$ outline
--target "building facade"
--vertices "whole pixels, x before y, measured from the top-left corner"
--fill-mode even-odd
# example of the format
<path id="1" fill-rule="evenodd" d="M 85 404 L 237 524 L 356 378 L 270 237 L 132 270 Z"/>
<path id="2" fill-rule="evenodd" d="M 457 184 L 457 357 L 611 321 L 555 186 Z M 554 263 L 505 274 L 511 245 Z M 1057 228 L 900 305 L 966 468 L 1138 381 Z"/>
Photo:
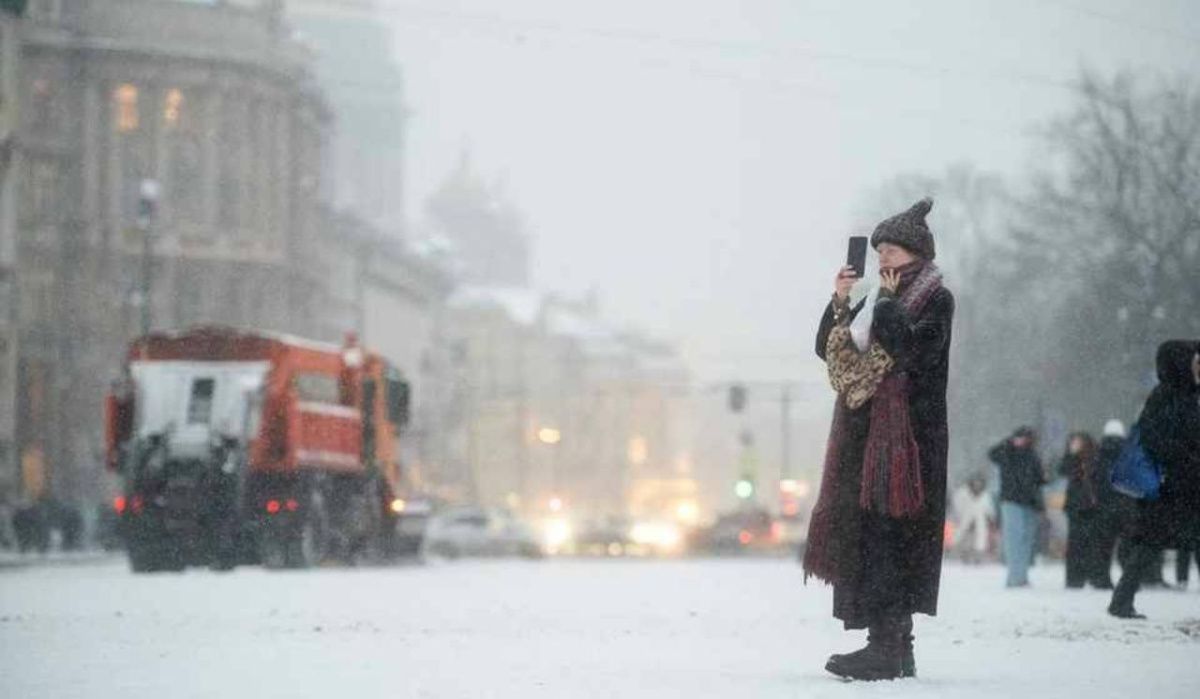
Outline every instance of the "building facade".
<path id="1" fill-rule="evenodd" d="M 455 169 L 426 202 L 426 210 L 433 235 L 446 242 L 453 251 L 457 264 L 456 274 L 466 285 L 507 288 L 528 288 L 531 282 L 532 243 L 521 216 L 505 196 L 502 187 L 487 182 L 473 170 L 470 160 L 465 154 Z"/>
<path id="2" fill-rule="evenodd" d="M 572 516 L 584 520 L 610 516 L 671 517 L 686 500 L 685 518 L 697 517 L 696 486 L 691 471 L 691 379 L 678 353 L 669 346 L 615 330 L 601 319 L 595 301 L 572 301 L 520 289 L 467 287 L 457 291 L 451 302 L 451 334 L 459 361 L 456 391 L 458 409 L 452 463 L 461 464 L 465 492 L 452 494 L 493 507 L 510 507 L 532 517 L 544 515 L 553 502 L 564 503 Z"/>
<path id="3" fill-rule="evenodd" d="M 367 2 L 349 5 L 342 0 L 288 0 L 287 19 L 296 30 L 300 40 L 315 53 L 315 77 L 327 99 L 336 124 L 329 149 L 334 207 L 340 210 L 350 210 L 372 226 L 387 233 L 400 233 L 406 229 L 405 202 L 406 126 L 409 112 L 404 101 L 403 72 L 392 56 L 390 29 Z"/>
<path id="4" fill-rule="evenodd" d="M 0 503 L 14 497 L 19 489 L 19 478 L 16 442 L 16 392 L 18 344 L 16 283 L 16 183 L 17 159 L 16 136 L 18 119 L 19 21 L 15 7 L 0 6 Z"/>
<path id="5" fill-rule="evenodd" d="M 203 3 L 174 0 L 32 0 L 23 30 L 19 87 L 17 249 L 22 263 L 17 276 L 20 340 L 17 435 L 24 490 L 33 497 L 47 490 L 66 500 L 85 500 L 100 491 L 101 405 L 108 383 L 115 378 L 126 344 L 141 331 L 142 304 L 149 304 L 153 329 L 211 322 L 316 336 L 326 263 L 319 254 L 323 205 L 329 194 L 323 166 L 330 115 L 311 75 L 311 55 L 291 37 L 278 2 Z M 161 192 L 149 228 L 150 246 L 138 222 L 143 181 L 157 181 Z M 140 292 L 150 278 L 148 299 Z"/>
<path id="6" fill-rule="evenodd" d="M 323 243 L 328 270 L 321 335 L 331 335 L 353 330 L 361 343 L 378 353 L 399 369 L 411 386 L 411 421 L 399 438 L 402 471 L 414 488 L 426 474 L 440 472 L 446 459 L 445 428 L 449 374 L 445 307 L 454 285 L 444 260 L 414 250 L 396 235 L 384 233 L 353 213 L 343 212 L 331 215 Z"/>

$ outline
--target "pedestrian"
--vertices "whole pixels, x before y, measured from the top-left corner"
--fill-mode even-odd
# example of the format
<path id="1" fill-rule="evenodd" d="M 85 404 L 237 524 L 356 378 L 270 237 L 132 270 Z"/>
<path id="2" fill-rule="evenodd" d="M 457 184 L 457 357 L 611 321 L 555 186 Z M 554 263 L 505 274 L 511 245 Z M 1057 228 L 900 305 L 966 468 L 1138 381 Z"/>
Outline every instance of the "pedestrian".
<path id="1" fill-rule="evenodd" d="M 1176 558 L 1176 582 L 1179 589 L 1184 591 L 1188 588 L 1191 563 L 1194 559 L 1200 570 L 1200 542 L 1197 532 L 1185 532 L 1181 534 L 1181 539 L 1178 543 Z"/>
<path id="2" fill-rule="evenodd" d="M 914 676 L 912 614 L 936 615 L 944 537 L 948 435 L 946 395 L 954 299 L 934 261 L 935 241 L 925 219 L 933 204 L 928 198 L 878 224 L 869 241 L 880 257 L 880 285 L 854 306 L 848 295 L 857 278 L 850 266 L 837 273 L 834 296 L 825 311 L 817 335 L 816 352 L 826 362 L 837 397 L 820 492 L 812 517 L 803 565 L 806 579 L 810 574 L 833 585 L 833 615 L 849 630 L 868 629 L 867 646 L 853 653 L 830 656 L 825 669 L 845 678 L 872 680 Z"/>
<path id="3" fill-rule="evenodd" d="M 1066 557 L 1066 588 L 1077 589 L 1089 584 L 1101 589 L 1112 588 L 1106 564 L 1101 562 L 1102 493 L 1109 487 L 1107 474 L 1100 468 L 1097 445 L 1091 435 L 1085 432 L 1076 432 L 1069 437 L 1067 450 L 1060 463 L 1059 474 L 1068 480 L 1064 507 L 1068 520 L 1068 531 Z"/>
<path id="4" fill-rule="evenodd" d="M 991 527 L 996 516 L 991 495 L 986 489 L 986 481 L 982 475 L 974 474 L 955 491 L 953 498 L 956 525 L 954 547 L 960 554 L 965 562 L 975 564 L 983 562 L 988 552 Z"/>
<path id="5" fill-rule="evenodd" d="M 1126 432 L 1124 423 L 1117 419 L 1110 419 L 1104 425 L 1102 437 L 1097 449 L 1097 467 L 1101 480 L 1099 491 L 1099 516 L 1096 522 L 1096 566 L 1093 586 L 1102 589 L 1112 589 L 1111 567 L 1118 540 L 1124 527 L 1125 502 L 1131 499 L 1112 488 L 1110 479 L 1115 461 L 1124 447 Z"/>
<path id="6" fill-rule="evenodd" d="M 1042 463 L 1036 449 L 1036 432 L 1030 427 L 1020 427 L 1009 438 L 989 450 L 989 458 L 999 467 L 1001 487 L 1000 498 L 1002 547 L 1007 569 L 1006 587 L 1013 588 L 1028 587 L 1028 570 L 1035 558 L 1040 513 L 1044 509 L 1041 488 L 1045 481 Z"/>
<path id="7" fill-rule="evenodd" d="M 1108 609 L 1109 613 L 1120 618 L 1145 618 L 1135 610 L 1134 602 L 1145 568 L 1153 566 L 1162 550 L 1178 543 L 1200 527 L 1200 343 L 1193 341 L 1168 341 L 1157 348 L 1156 367 L 1159 382 L 1148 397 L 1138 421 L 1142 446 L 1146 454 L 1161 470 L 1162 480 L 1157 499 L 1139 501 L 1131 559 L 1115 589 Z"/>

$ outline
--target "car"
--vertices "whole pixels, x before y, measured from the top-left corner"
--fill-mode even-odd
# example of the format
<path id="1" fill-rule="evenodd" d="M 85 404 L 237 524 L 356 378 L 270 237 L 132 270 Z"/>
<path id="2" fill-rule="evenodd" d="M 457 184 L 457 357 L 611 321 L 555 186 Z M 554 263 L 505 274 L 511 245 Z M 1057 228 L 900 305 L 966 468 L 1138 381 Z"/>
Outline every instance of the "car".
<path id="1" fill-rule="evenodd" d="M 632 553 L 633 545 L 630 535 L 632 525 L 627 518 L 610 516 L 593 519 L 581 526 L 575 537 L 575 551 L 581 555 L 600 556 L 619 556 Z"/>
<path id="2" fill-rule="evenodd" d="M 422 549 L 424 557 L 437 557 L 453 559 L 461 557 L 510 557 L 541 558 L 544 554 L 540 543 L 529 526 L 505 510 L 490 510 L 474 507 L 458 507 L 434 515 L 429 521 L 425 533 Z"/>
<path id="3" fill-rule="evenodd" d="M 411 498 L 393 500 L 394 525 L 389 537 L 387 553 L 391 556 L 405 558 L 420 556 L 429 523 L 436 509 L 436 503 L 429 498 Z"/>
<path id="4" fill-rule="evenodd" d="M 718 554 L 773 553 L 781 550 L 781 529 L 769 512 L 760 508 L 744 508 L 720 516 L 711 528 L 705 531 L 696 544 L 696 549 Z"/>

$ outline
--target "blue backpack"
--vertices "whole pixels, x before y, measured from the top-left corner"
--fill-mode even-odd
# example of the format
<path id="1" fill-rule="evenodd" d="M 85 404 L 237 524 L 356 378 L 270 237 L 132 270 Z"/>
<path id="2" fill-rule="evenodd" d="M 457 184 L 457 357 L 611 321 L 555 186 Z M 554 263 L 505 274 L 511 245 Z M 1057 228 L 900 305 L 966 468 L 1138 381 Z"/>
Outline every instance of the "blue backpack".
<path id="1" fill-rule="evenodd" d="M 1131 430 L 1128 438 L 1113 465 L 1110 481 L 1114 490 L 1135 499 L 1154 500 L 1158 499 L 1162 482 L 1162 468 L 1151 459 L 1141 443 L 1140 426 L 1135 424 Z"/>

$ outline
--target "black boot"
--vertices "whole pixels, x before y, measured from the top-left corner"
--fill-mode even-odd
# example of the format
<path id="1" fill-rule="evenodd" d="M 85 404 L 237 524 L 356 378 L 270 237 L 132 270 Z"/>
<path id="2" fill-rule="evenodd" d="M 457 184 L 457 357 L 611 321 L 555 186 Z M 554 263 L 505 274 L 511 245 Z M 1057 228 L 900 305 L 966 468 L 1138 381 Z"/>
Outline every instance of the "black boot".
<path id="1" fill-rule="evenodd" d="M 1130 561 L 1123 571 L 1120 579 L 1115 587 L 1108 609 L 1108 613 L 1113 616 L 1124 619 L 1144 619 L 1145 616 L 1137 612 L 1134 607 L 1134 599 L 1142 583 L 1142 577 L 1146 569 L 1152 566 L 1156 559 L 1157 552 L 1142 546 L 1135 546 L 1130 556 Z"/>
<path id="2" fill-rule="evenodd" d="M 868 642 L 867 646 L 855 652 L 831 656 L 826 665 L 826 670 L 841 677 L 860 680 L 893 680 L 904 676 L 903 660 L 905 641 L 900 620 L 890 619 L 872 625 L 869 629 Z"/>

